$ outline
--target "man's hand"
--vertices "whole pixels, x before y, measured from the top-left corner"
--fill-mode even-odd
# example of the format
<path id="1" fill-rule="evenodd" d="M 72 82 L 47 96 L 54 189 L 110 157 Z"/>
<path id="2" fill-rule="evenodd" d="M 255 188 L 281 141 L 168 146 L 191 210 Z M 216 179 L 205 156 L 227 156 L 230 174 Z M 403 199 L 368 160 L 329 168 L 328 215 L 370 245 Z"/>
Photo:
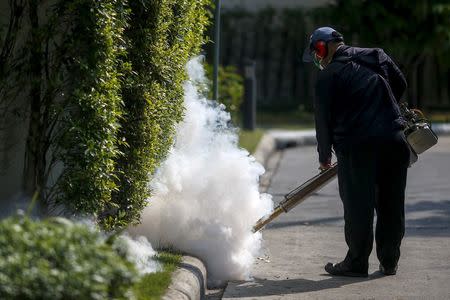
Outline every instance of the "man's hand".
<path id="1" fill-rule="evenodd" d="M 331 158 L 329 158 L 326 163 L 320 163 L 319 169 L 320 171 L 324 171 L 330 168 L 331 168 Z"/>

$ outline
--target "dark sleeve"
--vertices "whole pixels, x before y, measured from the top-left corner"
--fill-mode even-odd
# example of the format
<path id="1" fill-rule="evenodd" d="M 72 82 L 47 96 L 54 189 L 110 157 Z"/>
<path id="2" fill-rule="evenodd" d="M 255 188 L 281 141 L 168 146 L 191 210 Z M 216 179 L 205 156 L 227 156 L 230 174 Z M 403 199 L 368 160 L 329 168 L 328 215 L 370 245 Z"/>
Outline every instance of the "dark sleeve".
<path id="1" fill-rule="evenodd" d="M 386 60 L 386 69 L 388 76 L 388 80 L 391 87 L 391 89 L 398 103 L 401 99 L 401 97 L 405 91 L 407 86 L 407 83 L 405 78 L 403 74 L 396 64 L 393 61 L 386 53 L 384 53 Z"/>
<path id="2" fill-rule="evenodd" d="M 333 78 L 331 73 L 322 70 L 319 74 L 315 92 L 316 95 L 314 105 L 315 116 L 316 136 L 318 144 L 319 162 L 325 164 L 329 162 L 331 158 L 332 137 L 331 126 L 331 108 L 333 88 Z"/>

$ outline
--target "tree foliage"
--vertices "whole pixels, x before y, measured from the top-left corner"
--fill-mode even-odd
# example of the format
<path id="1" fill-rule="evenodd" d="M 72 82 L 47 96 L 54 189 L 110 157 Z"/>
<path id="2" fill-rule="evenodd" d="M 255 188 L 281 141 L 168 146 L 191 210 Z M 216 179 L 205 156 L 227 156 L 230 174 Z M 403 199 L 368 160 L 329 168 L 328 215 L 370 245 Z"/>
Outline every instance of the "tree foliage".
<path id="1" fill-rule="evenodd" d="M 439 80 L 447 81 L 450 65 L 450 4 L 445 0 L 425 0 L 413 1 L 403 0 L 389 1 L 385 0 L 381 1 L 367 0 L 363 1 L 355 0 L 346 0 L 344 1 L 336 1 L 336 3 L 324 8 L 317 9 L 314 14 L 318 23 L 333 23 L 342 32 L 348 41 L 367 47 L 382 47 L 399 62 L 411 85 L 409 93 L 411 97 L 416 99 L 412 102 L 417 102 L 417 80 L 420 67 L 427 57 L 437 60 L 439 70 L 448 70 L 439 72 L 443 75 Z"/>
<path id="2" fill-rule="evenodd" d="M 285 8 L 281 5 L 274 4 L 272 8 L 247 11 L 237 8 L 224 11 L 222 17 L 222 25 L 221 64 L 242 67 L 247 57 L 257 62 L 256 74 L 257 78 L 258 109 L 269 111 L 290 111 L 302 106 L 307 111 L 311 112 L 317 71 L 312 64 L 302 63 L 301 56 L 307 45 L 309 36 L 314 29 L 321 26 L 331 26 L 343 32 L 347 44 L 362 47 L 380 47 L 393 57 L 407 77 L 408 83 L 407 99 L 415 105 L 419 104 L 424 108 L 432 107 L 450 109 L 450 46 L 450 12 L 448 0 L 421 0 L 417 1 L 399 0 L 390 1 L 382 0 L 344 0 L 340 1 L 327 1 L 331 4 L 324 7 L 306 8 L 299 3 L 297 7 Z M 212 54 L 212 49 L 208 49 L 208 55 Z"/>
<path id="3" fill-rule="evenodd" d="M 228 112 L 230 112 L 232 119 L 235 123 L 239 123 L 239 116 L 241 105 L 243 101 L 244 91 L 244 80 L 242 75 L 238 72 L 237 67 L 231 65 L 227 66 L 219 66 L 218 75 L 218 79 L 219 97 L 218 101 L 226 106 Z M 213 96 L 212 90 L 213 70 L 212 65 L 205 63 L 205 67 L 206 73 L 209 83 L 206 88 L 204 87 L 207 92 L 207 98 L 212 100 Z"/>
<path id="4" fill-rule="evenodd" d="M 449 53 L 450 33 L 450 7 L 447 1 L 438 0 L 434 1 L 426 0 L 412 2 L 407 0 L 385 1 L 379 1 L 367 0 L 363 1 L 352 0 L 348 1 L 339 1 L 334 5 L 316 11 L 317 16 L 330 20 L 339 26 L 343 33 L 361 43 L 373 46 L 382 45 L 398 56 L 407 55 L 410 60 L 426 54 L 435 54 L 441 56 Z"/>

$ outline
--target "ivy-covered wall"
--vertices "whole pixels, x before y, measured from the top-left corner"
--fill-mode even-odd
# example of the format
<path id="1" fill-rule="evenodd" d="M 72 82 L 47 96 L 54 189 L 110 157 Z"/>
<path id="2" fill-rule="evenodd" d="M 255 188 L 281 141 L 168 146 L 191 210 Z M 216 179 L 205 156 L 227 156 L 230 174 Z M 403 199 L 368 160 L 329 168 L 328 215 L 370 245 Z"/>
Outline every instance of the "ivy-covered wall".
<path id="1" fill-rule="evenodd" d="M 27 138 L 19 142 L 25 145 L 22 190 L 29 196 L 39 191 L 42 214 L 48 214 L 61 209 L 65 212 L 95 214 L 103 226 L 109 229 L 137 222 L 150 192 L 147 187 L 148 181 L 172 144 L 175 124 L 181 120 L 183 112 L 183 82 L 186 78 L 184 66 L 191 57 L 199 54 L 201 45 L 205 42 L 204 33 L 210 14 L 210 0 L 56 0 L 45 2 L 34 0 L 10 0 L 0 20 L 0 114 L 25 126 Z M 21 103 L 18 108 L 7 103 Z M 0 132 L 8 131 L 0 126 Z"/>

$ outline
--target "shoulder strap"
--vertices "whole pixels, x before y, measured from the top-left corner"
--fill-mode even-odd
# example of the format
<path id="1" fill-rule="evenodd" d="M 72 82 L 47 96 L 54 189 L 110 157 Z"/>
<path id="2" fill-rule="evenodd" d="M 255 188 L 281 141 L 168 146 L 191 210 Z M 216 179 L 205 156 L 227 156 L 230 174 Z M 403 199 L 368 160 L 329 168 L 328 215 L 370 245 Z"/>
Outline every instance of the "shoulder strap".
<path id="1" fill-rule="evenodd" d="M 362 61 L 357 61 L 357 60 L 351 57 L 345 56 L 338 56 L 331 61 L 334 62 L 338 62 L 345 63 L 350 62 L 350 61 L 362 66 L 363 66 L 371 70 L 380 76 L 383 80 L 387 82 L 386 78 L 375 69 L 371 66 L 365 63 L 360 62 Z"/>
<path id="2" fill-rule="evenodd" d="M 346 63 L 352 61 L 352 58 L 350 57 L 343 56 L 339 56 L 335 58 L 331 61 L 333 62 L 337 62 Z"/>
<path id="3" fill-rule="evenodd" d="M 331 61 L 334 62 L 346 63 L 351 61 L 357 64 L 365 67 L 371 70 L 380 77 L 387 87 L 391 100 L 398 114 L 401 116 L 400 109 L 396 100 L 389 82 L 385 77 L 385 76 L 372 67 L 366 64 L 360 62 L 351 57 L 343 56 L 338 56 Z"/>

